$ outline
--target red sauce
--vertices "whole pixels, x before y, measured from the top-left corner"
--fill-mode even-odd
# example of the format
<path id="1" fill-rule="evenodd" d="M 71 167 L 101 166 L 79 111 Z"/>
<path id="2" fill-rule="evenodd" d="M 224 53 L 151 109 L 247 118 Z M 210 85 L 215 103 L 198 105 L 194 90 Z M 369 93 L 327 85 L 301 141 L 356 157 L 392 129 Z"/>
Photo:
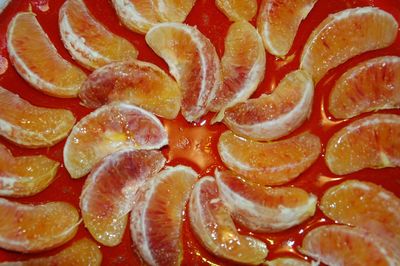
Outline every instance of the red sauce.
<path id="1" fill-rule="evenodd" d="M 198 124 L 188 124 L 180 115 L 176 121 L 163 121 L 170 134 L 170 146 L 163 149 L 169 165 L 183 164 L 191 166 L 203 176 L 213 173 L 216 167 L 223 168 L 216 147 L 219 136 L 226 128 L 223 124 L 209 125 L 212 115 L 208 115 Z M 348 8 L 364 6 L 376 6 L 391 13 L 400 23 L 400 0 L 320 0 L 302 24 L 290 53 L 294 55 L 294 60 L 287 62 L 268 55 L 266 77 L 253 97 L 271 92 L 287 73 L 298 68 L 302 48 L 312 30 L 329 14 Z M 334 121 L 325 110 L 329 92 L 337 78 L 349 68 L 364 60 L 378 56 L 390 55 L 400 56 L 400 33 L 394 45 L 385 49 L 366 53 L 350 60 L 329 73 L 317 84 L 312 115 L 303 126 L 295 131 L 293 135 L 308 130 L 320 136 L 324 147 L 331 135 L 352 121 Z M 346 179 L 357 179 L 376 183 L 393 192 L 400 197 L 400 168 L 374 170 L 363 170 L 350 175 L 339 177 L 332 174 L 325 165 L 323 154 L 314 165 L 287 186 L 291 185 L 303 188 L 320 197 L 326 189 Z M 7 25 L 15 14 L 20 11 L 28 11 L 30 5 L 39 22 L 48 34 L 61 55 L 69 61 L 74 62 L 62 44 L 58 28 L 58 11 L 63 1 L 59 0 L 50 1 L 48 11 L 46 11 L 47 0 L 18 0 L 12 2 L 0 17 L 0 55 L 8 58 L 6 47 L 6 35 Z M 313 218 L 298 226 L 280 233 L 268 234 L 253 234 L 244 228 L 238 229 L 243 233 L 252 234 L 266 242 L 270 251 L 268 259 L 284 256 L 306 258 L 297 251 L 305 233 L 316 226 L 332 222 L 318 210 Z M 79 105 L 79 99 L 59 99 L 44 95 L 27 84 L 10 65 L 5 74 L 0 76 L 0 85 L 18 94 L 38 106 L 70 109 L 79 120 L 91 111 Z M 216 47 L 218 54 L 222 57 L 224 50 L 224 39 L 230 23 L 226 17 L 216 9 L 213 0 L 198 0 L 187 20 L 188 25 L 197 25 L 198 29 L 208 37 Z M 139 60 L 153 62 L 168 72 L 166 64 L 146 45 L 143 36 L 130 31 L 121 25 L 109 1 L 91 1 L 84 1 L 93 15 L 115 33 L 128 39 L 139 49 Z M 25 203 L 41 203 L 51 201 L 67 201 L 78 207 L 79 197 L 84 179 L 74 180 L 70 178 L 65 168 L 61 167 L 54 182 L 44 191 L 35 196 L 16 200 Z M 190 230 L 190 226 L 186 217 L 183 231 L 184 265 L 198 265 L 212 263 L 227 265 L 231 263 L 215 257 L 202 248 Z M 140 263 L 140 259 L 133 250 L 130 233 L 127 228 L 122 244 L 112 248 L 101 246 L 104 265 L 136 265 Z M 0 137 L 0 142 L 6 145 L 15 156 L 42 154 L 60 162 L 64 161 L 62 154 L 64 141 L 48 149 L 26 149 L 18 147 Z M 45 256 L 57 253 L 70 243 L 51 251 L 32 255 L 26 255 L 7 251 L 0 249 L 0 261 L 24 260 L 32 257 Z M 78 233 L 74 239 L 91 236 L 81 223 Z M 400 110 L 396 110 L 387 112 L 400 114 Z"/>

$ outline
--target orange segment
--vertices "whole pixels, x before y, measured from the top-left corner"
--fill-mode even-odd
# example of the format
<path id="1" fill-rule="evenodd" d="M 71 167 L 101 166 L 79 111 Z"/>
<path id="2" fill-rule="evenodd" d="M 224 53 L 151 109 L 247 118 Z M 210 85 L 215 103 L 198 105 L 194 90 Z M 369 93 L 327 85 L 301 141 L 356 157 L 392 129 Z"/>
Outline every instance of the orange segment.
<path id="1" fill-rule="evenodd" d="M 93 166 L 103 158 L 108 155 L 119 150 L 131 148 L 134 149 L 158 149 L 168 144 L 168 138 L 167 133 L 161 122 L 152 114 L 135 106 L 122 103 L 116 103 L 114 104 L 106 105 L 89 114 L 76 124 L 68 138 L 64 147 L 64 162 L 65 166 L 72 178 L 79 178 L 89 173 Z"/>
<path id="2" fill-rule="evenodd" d="M 140 191 L 131 213 L 131 234 L 134 245 L 145 262 L 151 265 L 180 265 L 182 260 L 183 253 L 182 242 L 182 228 L 185 206 L 188 200 L 193 185 L 197 178 L 197 173 L 188 167 L 182 166 L 177 166 L 168 168 L 152 178 L 146 184 Z"/>
<path id="3" fill-rule="evenodd" d="M 146 35 L 146 41 L 153 50 L 168 63 L 171 73 L 179 83 L 182 91 L 182 113 L 186 120 L 190 122 L 197 120 L 206 113 L 206 108 L 215 96 L 216 91 L 220 88 L 222 79 L 219 59 L 214 47 L 210 41 L 199 31 L 194 27 L 178 23 L 162 23 L 152 28 Z"/>
<path id="4" fill-rule="evenodd" d="M 195 4 L 196 0 L 153 0 L 154 8 L 155 6 L 156 13 L 160 21 L 167 22 L 183 22 L 186 18 Z"/>
<path id="5" fill-rule="evenodd" d="M 375 114 L 356 121 L 343 128 L 332 136 L 327 145 L 325 159 L 330 170 L 337 175 L 343 175 L 355 172 L 367 168 L 372 168 L 376 169 L 388 167 L 396 167 L 400 166 L 400 116 L 389 114 Z"/>
<path id="6" fill-rule="evenodd" d="M 104 104 L 115 101 L 121 101 L 138 106 L 156 114 L 156 115 L 170 119 L 174 119 L 179 114 L 181 97 L 180 89 L 176 82 L 162 70 L 153 64 L 134 60 L 135 61 L 113 63 L 98 69 L 89 75 L 88 79 L 84 82 L 80 91 L 79 96 L 85 106 L 92 108 L 97 108 Z"/>
<path id="7" fill-rule="evenodd" d="M 17 95 L 1 87 L 0 88 L 0 135 L 17 144 L 29 148 L 50 147 L 62 140 L 66 137 L 76 121 L 74 115 L 70 111 L 62 109 L 54 109 L 37 107 L 22 99 Z"/>
<path id="8" fill-rule="evenodd" d="M 35 195 L 47 188 L 54 179 L 58 170 L 60 164 L 42 155 L 13 157 L 10 151 L 0 143 L 0 196 L 18 197 Z"/>
<path id="9" fill-rule="evenodd" d="M 84 66 L 90 69 L 95 69 L 114 61 L 123 61 L 136 58 L 138 53 L 135 47 L 126 40 L 112 33 L 93 17 L 82 0 L 67 0 L 60 9 L 59 14 L 59 26 L 62 40 L 65 46 L 70 53 L 72 57 Z"/>
<path id="10" fill-rule="evenodd" d="M 342 75 L 336 82 L 330 94 L 329 101 L 329 111 L 337 118 L 342 119 L 354 117 L 362 113 L 376 110 L 396 108 L 400 108 L 400 57 L 392 56 L 384 56 L 362 62 Z"/>
<path id="11" fill-rule="evenodd" d="M 79 215 L 77 210 L 70 204 L 62 202 L 51 202 L 46 204 L 36 205 L 30 205 L 13 202 L 0 198 L 0 216 L 2 220 L 0 228 L 0 247 L 8 250 L 28 253 L 33 252 L 37 252 L 54 248 L 63 244 L 70 240 L 76 234 L 79 222 Z"/>
<path id="12" fill-rule="evenodd" d="M 308 117 L 311 111 L 314 92 L 314 87 L 310 76 L 306 73 L 302 71 L 294 71 L 285 76 L 276 89 L 269 95 L 265 94 L 256 99 L 250 99 L 227 109 L 225 113 L 224 123 L 233 131 L 237 134 L 245 137 L 257 140 L 272 140 L 287 135 L 300 126 Z"/>
<path id="13" fill-rule="evenodd" d="M 271 261 L 267 261 L 266 264 L 268 266 L 311 266 L 313 265 L 305 261 L 299 259 L 289 258 L 279 258 Z"/>
<path id="14" fill-rule="evenodd" d="M 331 69 L 343 63 L 349 59 L 355 56 L 368 51 L 384 48 L 389 46 L 395 41 L 398 30 L 398 23 L 392 15 L 382 10 L 372 7 L 365 7 L 361 8 L 348 9 L 331 15 L 324 20 L 312 33 L 305 45 L 301 58 L 301 63 L 300 67 L 311 74 L 316 83 Z"/>
<path id="15" fill-rule="evenodd" d="M 11 62 L 21 76 L 31 85 L 35 88 L 47 94 L 58 97 L 76 97 L 82 83 L 87 78 L 84 72 L 61 57 L 41 27 L 33 13 L 18 13 L 12 20 L 8 26 L 7 39 L 7 47 Z"/>
<path id="16" fill-rule="evenodd" d="M 262 263 L 268 254 L 268 250 L 265 243 L 253 237 L 241 235 L 238 233 L 228 210 L 224 205 L 219 197 L 217 185 L 214 178 L 210 177 L 204 177 L 197 182 L 193 190 L 190 200 L 189 206 L 190 224 L 195 234 L 205 248 L 213 254 L 220 257 L 239 263 L 244 263 L 254 265 Z"/>
<path id="17" fill-rule="evenodd" d="M 239 21 L 243 20 L 250 21 L 256 15 L 258 6 L 257 5 L 257 0 L 216 0 L 215 2 L 218 9 L 222 12 L 232 21 Z"/>
<path id="18" fill-rule="evenodd" d="M 144 182 L 155 174 L 159 172 L 164 165 L 165 159 L 160 151 L 126 150 L 114 153 L 106 157 L 93 168 L 84 185 L 80 199 L 80 205 L 85 226 L 96 240 L 106 246 L 115 246 L 121 243 L 128 219 L 128 214 L 134 205 L 136 192 L 142 186 Z"/>

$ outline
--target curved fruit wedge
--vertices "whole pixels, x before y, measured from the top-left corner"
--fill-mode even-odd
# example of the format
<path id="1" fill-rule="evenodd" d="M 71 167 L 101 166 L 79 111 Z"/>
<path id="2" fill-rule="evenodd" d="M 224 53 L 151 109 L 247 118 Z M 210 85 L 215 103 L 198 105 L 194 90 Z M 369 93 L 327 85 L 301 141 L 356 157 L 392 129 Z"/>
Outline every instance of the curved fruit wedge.
<path id="1" fill-rule="evenodd" d="M 64 162 L 65 166 L 72 178 L 79 178 L 89 173 L 93 166 L 103 158 L 108 155 L 119 150 L 131 148 L 136 149 L 158 149 L 168 144 L 168 138 L 167 133 L 161 122 L 152 114 L 142 109 L 135 106 L 122 103 L 117 103 L 106 105 L 96 110 L 85 117 L 75 125 L 64 146 Z"/>
<path id="2" fill-rule="evenodd" d="M 281 81 L 276 89 L 269 95 L 265 94 L 256 99 L 251 99 L 227 109 L 225 112 L 224 123 L 233 131 L 237 134 L 246 137 L 257 140 L 273 140 L 281 137 L 287 135 L 300 126 L 308 117 L 311 111 L 314 92 L 314 87 L 310 76 L 306 73 L 302 71 L 295 71 L 290 73 Z"/>
<path id="3" fill-rule="evenodd" d="M 10 151 L 0 143 L 0 196 L 19 197 L 35 195 L 47 188 L 54 179 L 58 170 L 60 164 L 57 162 L 42 155 L 13 157 Z"/>
<path id="4" fill-rule="evenodd" d="M 301 189 L 292 187 L 272 188 L 267 188 L 260 185 L 247 182 L 233 172 L 227 171 L 222 172 L 216 171 L 216 179 L 221 199 L 229 210 L 236 221 L 253 231 L 262 232 L 277 232 L 285 230 L 299 224 L 314 215 L 316 207 L 317 199 L 314 195 L 308 193 Z"/>
<path id="5" fill-rule="evenodd" d="M 291 48 L 301 22 L 305 19 L 313 7 L 317 0 L 296 0 L 292 1 L 270 0 L 262 0 L 257 22 L 257 27 L 263 39 L 265 47 L 271 54 L 280 57 L 286 56 Z"/>
<path id="6" fill-rule="evenodd" d="M 12 20 L 8 26 L 7 39 L 7 47 L 11 62 L 21 76 L 31 85 L 35 88 L 47 94 L 58 97 L 76 97 L 82 83 L 86 78 L 86 74 L 81 70 L 64 59 L 58 54 L 56 49 L 46 34 L 41 27 L 33 13 L 18 13 Z"/>
<path id="7" fill-rule="evenodd" d="M 188 167 L 182 166 L 177 166 L 168 168 L 152 178 L 145 185 L 139 192 L 131 214 L 131 233 L 133 242 L 145 262 L 151 265 L 180 265 L 182 258 L 182 226 L 185 207 L 189 197 L 193 185 L 197 178 L 197 173 Z"/>
<path id="8" fill-rule="evenodd" d="M 218 9 L 222 12 L 232 21 L 240 21 L 242 20 L 249 21 L 256 15 L 258 6 L 257 5 L 257 1 L 255 0 L 216 0 L 215 2 Z"/>
<path id="9" fill-rule="evenodd" d="M 216 91 L 220 88 L 222 80 L 219 59 L 214 47 L 210 41 L 199 31 L 195 28 L 181 23 L 162 23 L 152 28 L 146 35 L 146 41 L 151 48 L 161 57 L 166 61 L 169 66 L 171 74 L 175 77 L 181 87 L 182 93 L 182 113 L 186 120 L 190 122 L 197 120 L 206 113 L 206 108 L 215 96 Z"/>
<path id="10" fill-rule="evenodd" d="M 398 30 L 398 24 L 392 15 L 382 10 L 372 7 L 359 8 L 349 9 L 330 15 L 314 30 L 306 43 L 302 54 L 300 67 L 312 76 L 315 84 L 331 69 L 343 63 L 349 59 L 355 56 L 368 51 L 384 48 L 389 46 L 395 41 Z"/>
<path id="11" fill-rule="evenodd" d="M 385 56 L 369 60 L 361 63 L 355 67 L 349 70 L 338 79 L 330 94 L 329 101 L 329 111 L 335 118 L 342 119 L 354 117 L 362 113 L 376 110 L 396 108 L 400 108 L 400 57 L 392 56 Z"/>
<path id="12" fill-rule="evenodd" d="M 186 18 L 192 9 L 196 1 L 197 0 L 153 0 L 153 4 L 156 11 L 157 16 L 160 21 L 167 22 L 184 22 Z"/>
<path id="13" fill-rule="evenodd" d="M 90 69 L 95 69 L 114 61 L 123 61 L 136 58 L 138 53 L 135 47 L 126 40 L 112 33 L 93 17 L 82 0 L 67 0 L 60 9 L 59 14 L 59 25 L 62 41 L 72 57 L 84 66 Z"/>
<path id="14" fill-rule="evenodd" d="M 204 177 L 197 182 L 194 188 L 190 199 L 189 210 L 190 224 L 195 234 L 205 248 L 215 255 L 235 262 L 256 265 L 262 263 L 268 254 L 268 250 L 265 243 L 252 237 L 241 235 L 238 233 L 228 210 L 224 205 L 219 197 L 217 185 L 214 178 L 210 177 Z"/>
<path id="15" fill-rule="evenodd" d="M 299 259 L 289 258 L 279 258 L 271 261 L 267 261 L 266 264 L 268 266 L 312 266 L 311 264 L 305 261 Z"/>
<path id="16" fill-rule="evenodd" d="M 0 88 L 0 135 L 17 144 L 29 148 L 50 147 L 62 140 L 66 137 L 72 128 L 76 120 L 72 112 L 62 109 L 53 109 L 34 106 L 22 99 L 17 95 L 1 87 Z"/>
<path id="17" fill-rule="evenodd" d="M 93 169 L 86 180 L 80 199 L 80 205 L 85 226 L 96 240 L 106 246 L 116 246 L 121 242 L 126 226 L 128 218 L 128 214 L 132 209 L 136 192 L 144 183 L 148 179 L 161 170 L 165 163 L 165 159 L 160 151 L 123 150 L 112 154 L 106 157 L 99 163 Z"/>
<path id="18" fill-rule="evenodd" d="M 54 248 L 63 244 L 73 238 L 77 231 L 79 222 L 79 215 L 77 210 L 70 204 L 62 202 L 52 202 L 40 205 L 28 205 L 10 201 L 0 198 L 0 217 L 2 217 L 0 228 L 0 247 L 8 250 L 28 253 L 33 252 L 37 252 Z"/>
<path id="19" fill-rule="evenodd" d="M 400 166 L 400 116 L 389 114 L 375 114 L 355 121 L 334 134 L 328 142 L 326 150 L 325 160 L 329 168 L 334 174 L 343 175 L 355 172 L 367 168 L 371 168 L 376 169 L 388 167 L 396 167 Z"/>
<path id="20" fill-rule="evenodd" d="M 80 91 L 79 96 L 85 106 L 91 108 L 97 108 L 104 104 L 115 101 L 121 101 L 139 106 L 162 117 L 173 119 L 178 115 L 180 108 L 180 104 L 181 98 L 180 89 L 176 82 L 162 70 L 155 65 L 135 60 L 134 61 L 113 63 L 98 69 L 89 75 L 88 79 L 84 82 Z"/>

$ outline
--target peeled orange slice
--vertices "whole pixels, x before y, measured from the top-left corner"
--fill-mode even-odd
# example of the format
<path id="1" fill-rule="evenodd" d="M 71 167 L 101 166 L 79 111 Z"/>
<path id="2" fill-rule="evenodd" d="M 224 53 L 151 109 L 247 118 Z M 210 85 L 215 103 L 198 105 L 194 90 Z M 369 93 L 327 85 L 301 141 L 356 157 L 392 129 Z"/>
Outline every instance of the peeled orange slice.
<path id="1" fill-rule="evenodd" d="M 271 261 L 267 261 L 266 264 L 268 266 L 312 266 L 311 264 L 305 261 L 297 259 L 291 258 L 279 258 Z"/>
<path id="2" fill-rule="evenodd" d="M 240 21 L 242 20 L 249 21 L 256 15 L 258 6 L 257 5 L 257 1 L 255 0 L 216 0 L 215 2 L 218 9 L 222 12 L 232 21 Z"/>
<path id="3" fill-rule="evenodd" d="M 79 96 L 85 106 L 92 108 L 97 108 L 106 103 L 117 101 L 121 101 L 139 106 L 162 117 L 173 119 L 178 115 L 180 108 L 181 95 L 179 87 L 175 81 L 162 70 L 153 64 L 134 60 L 135 61 L 112 63 L 107 65 L 94 71 L 83 84 L 79 94 Z"/>
<path id="4" fill-rule="evenodd" d="M 281 81 L 276 89 L 269 95 L 265 94 L 256 99 L 250 99 L 246 101 L 229 108 L 225 112 L 224 123 L 233 131 L 237 134 L 245 137 L 257 140 L 272 140 L 287 135 L 300 126 L 308 117 L 311 112 L 314 92 L 314 87 L 310 76 L 306 73 L 302 71 L 296 71 L 290 73 Z"/>
<path id="5" fill-rule="evenodd" d="M 224 205 L 219 197 L 217 185 L 214 178 L 210 177 L 204 177 L 197 182 L 192 193 L 189 206 L 190 222 L 192 228 L 195 234 L 205 248 L 216 256 L 231 260 L 238 263 L 244 263 L 254 265 L 262 263 L 268 254 L 268 250 L 265 243 L 253 237 L 241 235 L 238 233 L 228 210 Z"/>
<path id="6" fill-rule="evenodd" d="M 156 11 L 157 16 L 160 21 L 167 22 L 184 22 L 186 18 L 195 4 L 196 0 L 153 0 L 153 4 Z"/>
<path id="7" fill-rule="evenodd" d="M 140 190 L 131 213 L 131 234 L 134 245 L 145 262 L 151 265 L 180 265 L 183 256 L 182 243 L 182 225 L 185 206 L 188 200 L 193 185 L 197 178 L 197 173 L 188 167 L 181 166 L 167 168 L 146 182 L 145 186 Z"/>
<path id="8" fill-rule="evenodd" d="M 355 172 L 365 168 L 372 168 L 376 169 L 388 167 L 396 167 L 400 166 L 400 116 L 389 114 L 375 114 L 356 121 L 343 128 L 332 136 L 327 145 L 325 159 L 330 170 L 337 175 L 343 175 Z"/>
<path id="9" fill-rule="evenodd" d="M 13 157 L 10 151 L 0 143 L 0 196 L 18 197 L 35 195 L 48 187 L 48 186 L 54 179 L 60 164 L 57 162 L 42 155 Z"/>
<path id="10" fill-rule="evenodd" d="M 206 113 L 206 108 L 215 96 L 217 90 L 220 88 L 222 79 L 219 59 L 214 47 L 210 41 L 199 31 L 195 28 L 181 23 L 162 23 L 152 28 L 146 35 L 146 41 L 153 50 L 168 63 L 171 73 L 178 82 L 181 87 L 182 93 L 182 113 L 186 120 L 190 122 L 197 120 Z"/>
<path id="11" fill-rule="evenodd" d="M 31 85 L 35 88 L 47 94 L 58 97 L 76 97 L 82 83 L 87 78 L 84 72 L 61 57 L 41 27 L 33 13 L 18 13 L 12 20 L 8 26 L 7 39 L 7 47 L 11 62 L 21 76 Z"/>
<path id="12" fill-rule="evenodd" d="M 230 211 L 235 220 L 250 230 L 260 232 L 277 232 L 285 230 L 299 224 L 314 215 L 317 201 L 316 197 L 299 188 L 290 187 L 274 188 L 268 188 L 247 182 L 239 176 L 232 172 L 228 171 L 221 172 L 215 171 L 216 179 L 220 195 L 220 197 Z"/>
<path id="13" fill-rule="evenodd" d="M 77 232 L 79 221 L 79 215 L 77 210 L 70 204 L 62 202 L 54 202 L 38 205 L 28 205 L 10 201 L 0 198 L 0 218 L 2 216 L 0 230 L 0 247 L 8 250 L 28 253 L 33 252 L 37 252 L 54 248 L 63 244 L 70 240 Z"/>
<path id="14" fill-rule="evenodd" d="M 316 83 L 331 69 L 343 63 L 349 59 L 355 56 L 368 51 L 384 48 L 389 46 L 395 41 L 398 30 L 398 23 L 392 15 L 382 10 L 372 7 L 364 7 L 362 8 L 347 9 L 331 15 L 324 20 L 312 33 L 305 45 L 301 58 L 301 68 L 311 74 Z"/>
<path id="15" fill-rule="evenodd" d="M 385 56 L 369 60 L 361 63 L 355 67 L 349 70 L 338 79 L 330 94 L 329 101 L 329 111 L 337 118 L 342 119 L 354 117 L 362 113 L 376 110 L 396 108 L 400 108 L 400 57 L 392 56 Z"/>
<path id="16" fill-rule="evenodd" d="M 72 57 L 84 66 L 90 69 L 95 69 L 114 61 L 123 61 L 136 58 L 138 53 L 135 47 L 126 40 L 112 33 L 92 16 L 82 0 L 67 0 L 60 9 L 59 14 L 59 26 L 62 40 L 65 46 L 70 53 Z"/>
<path id="17" fill-rule="evenodd" d="M 106 105 L 96 110 L 85 117 L 75 125 L 64 146 L 64 162 L 65 166 L 72 178 L 79 178 L 89 173 L 93 166 L 103 158 L 108 155 L 119 150 L 131 148 L 136 149 L 158 149 L 168 144 L 168 138 L 167 133 L 161 122 L 152 114 L 142 109 L 135 106 L 122 103 L 117 103 Z"/>
<path id="18" fill-rule="evenodd" d="M 34 106 L 22 99 L 17 95 L 1 87 L 0 88 L 0 135 L 17 144 L 28 148 L 49 147 L 64 139 L 72 128 L 75 122 L 75 118 L 71 111 L 61 109 L 53 109 Z"/>
<path id="19" fill-rule="evenodd" d="M 114 153 L 104 158 L 97 166 L 93 168 L 84 185 L 80 199 L 80 205 L 85 226 L 96 240 L 106 246 L 115 246 L 121 243 L 124 232 L 127 224 L 128 214 L 131 210 L 135 202 L 134 200 L 137 190 L 142 186 L 144 182 L 155 174 L 159 172 L 164 165 L 165 159 L 160 151 L 126 150 Z"/>

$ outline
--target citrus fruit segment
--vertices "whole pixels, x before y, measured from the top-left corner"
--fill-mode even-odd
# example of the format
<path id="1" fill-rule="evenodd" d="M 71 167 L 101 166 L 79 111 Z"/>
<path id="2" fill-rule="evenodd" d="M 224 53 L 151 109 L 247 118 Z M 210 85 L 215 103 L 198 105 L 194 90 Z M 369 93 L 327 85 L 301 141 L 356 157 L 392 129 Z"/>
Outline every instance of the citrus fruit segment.
<path id="1" fill-rule="evenodd" d="M 359 8 L 349 9 L 330 15 L 313 31 L 305 45 L 301 58 L 300 68 L 311 74 L 316 83 L 331 69 L 343 63 L 349 59 L 355 56 L 368 51 L 384 48 L 389 46 L 395 41 L 398 30 L 398 23 L 392 15 L 382 10 L 372 7 Z"/>
<path id="2" fill-rule="evenodd" d="M 318 137 L 308 132 L 283 140 L 265 143 L 245 139 L 238 136 L 230 131 L 226 131 L 221 136 L 218 143 L 218 149 L 221 159 L 227 167 L 237 173 L 243 175 L 246 180 L 263 185 L 278 185 L 286 183 L 292 180 L 298 176 L 313 164 L 319 156 L 321 151 L 321 143 Z"/>
<path id="3" fill-rule="evenodd" d="M 0 214 L 2 221 L 0 228 L 0 247 L 9 250 L 27 253 L 33 252 L 37 252 L 54 248 L 63 244 L 71 239 L 77 232 L 79 221 L 79 215 L 77 210 L 70 204 L 62 202 L 51 202 L 46 204 L 36 205 L 28 205 L 10 201 L 0 198 Z"/>
<path id="4" fill-rule="evenodd" d="M 210 177 L 204 177 L 195 184 L 190 200 L 189 206 L 190 224 L 195 234 L 205 248 L 215 255 L 235 262 L 256 265 L 262 263 L 268 254 L 268 250 L 265 243 L 255 238 L 248 236 L 240 235 L 237 231 L 229 212 L 219 197 L 217 185 L 214 178 Z"/>
<path id="5" fill-rule="evenodd" d="M 80 205 L 85 226 L 96 240 L 106 246 L 115 246 L 121 243 L 128 219 L 128 214 L 132 209 L 136 192 L 148 178 L 159 172 L 165 163 L 165 159 L 160 151 L 124 150 L 112 154 L 106 157 L 95 166 L 86 180 L 80 199 Z"/>
<path id="6" fill-rule="evenodd" d="M 241 101 L 247 100 L 256 89 L 264 77 L 266 61 L 265 50 L 263 46 L 261 38 L 255 28 L 249 22 L 243 21 L 232 24 L 225 39 L 225 51 L 221 63 L 223 78 L 223 85 L 217 92 L 209 107 L 211 111 L 217 112 L 226 108 L 232 106 Z"/>
<path id="7" fill-rule="evenodd" d="M 155 65 L 135 60 L 135 61 L 112 63 L 98 69 L 89 75 L 88 79 L 84 82 L 80 91 L 79 96 L 85 106 L 91 108 L 97 108 L 104 104 L 115 101 L 121 101 L 135 105 L 154 113 L 159 116 L 170 119 L 174 119 L 179 114 L 181 97 L 180 89 L 176 82 L 162 70 Z"/>
<path id="8" fill-rule="evenodd" d="M 190 195 L 193 185 L 197 178 L 197 173 L 189 167 L 181 166 L 167 168 L 146 182 L 145 186 L 139 190 L 131 215 L 131 234 L 134 245 L 145 262 L 151 265 L 180 265 L 182 258 L 182 225 L 185 207 Z"/>
<path id="9" fill-rule="evenodd" d="M 277 232 L 285 230 L 299 224 L 314 215 L 317 201 L 316 197 L 299 188 L 290 187 L 274 188 L 267 188 L 260 185 L 247 182 L 239 176 L 232 172 L 228 171 L 221 172 L 215 171 L 216 179 L 221 199 L 229 210 L 236 221 L 253 231 L 262 232 Z"/>
<path id="10" fill-rule="evenodd" d="M 219 58 L 213 45 L 202 33 L 195 28 L 181 23 L 161 23 L 152 28 L 146 35 L 146 41 L 151 48 L 161 57 L 166 61 L 169 66 L 171 74 L 175 77 L 182 90 L 182 113 L 186 120 L 190 122 L 197 120 L 206 113 L 206 108 L 215 96 L 216 92 L 221 86 L 222 80 Z"/>
<path id="11" fill-rule="evenodd" d="M 155 8 L 157 16 L 160 21 L 167 22 L 184 22 L 186 18 L 195 4 L 196 0 L 153 0 L 153 4 Z"/>
<path id="12" fill-rule="evenodd" d="M 265 47 L 269 53 L 279 57 L 283 57 L 287 55 L 292 45 L 302 20 L 305 19 L 313 7 L 317 0 L 298 0 L 292 1 L 270 0 L 262 0 L 257 22 L 257 27 L 263 39 Z"/>
<path id="13" fill-rule="evenodd" d="M 70 111 L 62 109 L 54 109 L 37 107 L 22 99 L 17 95 L 1 87 L 0 88 L 0 135 L 17 144 L 26 147 L 31 148 L 48 147 L 52 146 L 66 137 L 76 121 L 74 115 Z"/>
<path id="14" fill-rule="evenodd" d="M 216 0 L 215 2 L 218 9 L 223 13 L 232 21 L 240 21 L 242 20 L 249 21 L 256 15 L 258 6 L 257 5 L 257 1 L 255 0 Z"/>
<path id="15" fill-rule="evenodd" d="M 289 258 L 279 258 L 271 261 L 267 261 L 266 264 L 268 266 L 312 266 L 311 264 L 305 261 L 299 259 Z"/>
<path id="16" fill-rule="evenodd" d="M 59 167 L 59 163 L 42 155 L 13 157 L 10 151 L 0 143 L 0 196 L 18 197 L 34 195 L 44 190 L 52 182 L 55 177 Z"/>
<path id="17" fill-rule="evenodd" d="M 388 167 L 396 167 L 400 166 L 400 116 L 391 114 L 375 114 L 355 121 L 334 134 L 328 142 L 326 150 L 325 160 L 329 168 L 334 174 L 343 175 L 355 172 L 367 168 L 371 168 L 376 169 Z"/>
<path id="18" fill-rule="evenodd" d="M 296 71 L 290 73 L 281 81 L 276 89 L 269 95 L 265 94 L 256 99 L 250 99 L 246 101 L 229 108 L 225 112 L 224 123 L 233 131 L 237 134 L 246 137 L 257 140 L 271 140 L 279 138 L 290 133 L 301 125 L 308 117 L 311 111 L 314 92 L 314 87 L 310 76 L 306 73 L 302 71 Z"/>
<path id="19" fill-rule="evenodd" d="M 82 83 L 87 78 L 84 72 L 61 57 L 41 27 L 33 13 L 18 13 L 9 24 L 7 34 L 7 47 L 11 62 L 19 74 L 31 85 L 35 88 L 47 94 L 58 97 L 66 97 L 64 98 L 76 97 Z"/>
<path id="20" fill-rule="evenodd" d="M 90 69 L 95 69 L 114 61 L 123 61 L 136 58 L 138 53 L 135 47 L 126 40 L 112 33 L 92 16 L 82 0 L 67 0 L 60 9 L 59 14 L 59 25 L 62 41 L 72 57 L 84 66 Z"/>
<path id="21" fill-rule="evenodd" d="M 338 79 L 330 94 L 329 101 L 329 111 L 335 118 L 342 119 L 354 117 L 362 113 L 376 110 L 396 108 L 400 108 L 400 57 L 392 56 L 385 56 L 369 60 L 361 63 L 355 67 L 349 70 Z"/>
<path id="22" fill-rule="evenodd" d="M 65 166 L 72 178 L 79 178 L 89 173 L 93 166 L 103 158 L 111 153 L 128 148 L 149 150 L 154 149 L 158 149 L 168 144 L 168 137 L 165 129 L 159 119 L 152 114 L 136 106 L 122 103 L 114 103 L 102 107 L 89 114 L 76 124 L 68 138 L 64 147 L 64 162 Z"/>

